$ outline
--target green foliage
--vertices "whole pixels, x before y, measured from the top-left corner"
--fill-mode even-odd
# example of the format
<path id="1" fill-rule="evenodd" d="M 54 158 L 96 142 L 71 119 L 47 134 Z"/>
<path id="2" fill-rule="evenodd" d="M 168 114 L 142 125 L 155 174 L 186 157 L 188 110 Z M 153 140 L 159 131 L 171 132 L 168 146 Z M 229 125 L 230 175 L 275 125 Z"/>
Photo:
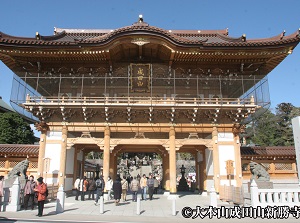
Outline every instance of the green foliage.
<path id="1" fill-rule="evenodd" d="M 86 155 L 86 159 L 103 159 L 103 152 L 96 152 L 92 151 L 90 152 Z"/>
<path id="2" fill-rule="evenodd" d="M 36 141 L 35 140 L 34 134 L 29 124 L 22 119 L 22 117 L 16 113 L 10 112 L 6 113 L 1 113 L 0 116 L 0 144 L 32 144 Z"/>
<path id="3" fill-rule="evenodd" d="M 194 158 L 192 154 L 190 153 L 180 153 L 180 158 L 184 160 L 193 160 Z"/>
<path id="4" fill-rule="evenodd" d="M 254 124 L 253 129 L 251 126 L 250 130 L 252 130 L 253 136 L 251 137 L 251 141 L 255 144 L 262 146 L 274 146 L 276 145 L 277 137 L 277 125 L 278 117 L 276 117 L 273 113 L 268 110 L 264 113 L 264 114 L 257 119 L 253 124 Z"/>
<path id="5" fill-rule="evenodd" d="M 277 105 L 276 110 L 274 115 L 270 110 L 266 110 L 264 114 L 247 126 L 246 132 L 241 136 L 247 138 L 247 142 L 251 141 L 249 142 L 262 146 L 289 146 L 294 145 L 294 142 L 292 128 L 291 119 L 295 117 L 300 115 L 300 108 L 295 107 L 290 103 L 282 103 Z"/>

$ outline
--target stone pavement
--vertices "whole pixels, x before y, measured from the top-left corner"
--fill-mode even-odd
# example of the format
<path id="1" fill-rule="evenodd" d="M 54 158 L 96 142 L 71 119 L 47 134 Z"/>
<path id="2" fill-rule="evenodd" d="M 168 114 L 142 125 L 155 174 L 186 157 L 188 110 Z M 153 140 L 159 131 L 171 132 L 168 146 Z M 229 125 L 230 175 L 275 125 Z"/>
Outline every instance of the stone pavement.
<path id="1" fill-rule="evenodd" d="M 194 219 L 190 218 L 187 219 L 183 217 L 181 212 L 184 207 L 190 207 L 194 209 L 198 206 L 207 207 L 210 205 L 210 197 L 196 194 L 180 193 L 176 202 L 176 216 L 172 216 L 172 200 L 168 200 L 166 195 L 154 195 L 154 200 L 141 201 L 141 215 L 136 215 L 136 203 L 131 201 L 131 195 L 128 195 L 129 200 L 125 202 L 121 202 L 119 206 L 115 206 L 114 201 L 105 201 L 104 214 L 100 214 L 100 208 L 99 203 L 96 207 L 93 200 L 75 201 L 73 196 L 66 198 L 64 213 L 56 214 L 56 202 L 45 203 L 44 216 L 40 218 L 36 216 L 38 210 L 28 211 L 22 210 L 18 212 L 0 212 L 0 222 L 20 222 L 18 223 L 27 222 L 170 222 L 174 223 L 179 222 L 197 222 L 202 221 L 206 222 L 227 221 L 241 221 L 241 219 L 219 219 L 215 218 L 211 219 L 207 218 L 203 219 L 199 218 Z M 218 206 L 233 207 L 233 205 L 226 202 L 218 201 Z M 257 218 L 255 222 L 264 222 L 268 221 L 276 222 L 276 220 L 261 219 Z M 242 219 L 243 223 L 252 221 L 255 219 L 248 218 Z M 292 218 L 283 221 L 286 222 L 295 222 L 299 220 Z"/>
<path id="2" fill-rule="evenodd" d="M 25 211 L 23 210 L 15 213 L 9 212 L 1 212 L 1 216 L 8 219 L 30 219 L 41 220 L 59 219 L 83 221 L 100 221 L 98 220 L 125 222 L 153 222 L 157 221 L 162 222 L 180 222 L 185 219 L 181 214 L 181 209 L 187 206 L 194 208 L 197 206 L 208 207 L 210 203 L 210 197 L 197 194 L 181 193 L 176 200 L 176 216 L 172 216 L 172 200 L 168 200 L 168 197 L 161 194 L 155 195 L 153 200 L 141 201 L 141 215 L 136 215 L 137 203 L 131 201 L 131 195 L 127 195 L 128 200 L 124 202 L 121 201 L 119 206 L 116 206 L 113 200 L 109 201 L 105 201 L 104 208 L 104 214 L 100 214 L 100 205 L 95 206 L 93 200 L 75 201 L 74 197 L 67 197 L 65 203 L 65 211 L 61 214 L 56 214 L 56 202 L 45 203 L 44 216 L 41 218 L 36 217 L 37 211 L 36 209 L 32 211 L 30 210 Z M 218 205 L 229 206 L 233 206 L 227 203 L 219 201 Z"/>

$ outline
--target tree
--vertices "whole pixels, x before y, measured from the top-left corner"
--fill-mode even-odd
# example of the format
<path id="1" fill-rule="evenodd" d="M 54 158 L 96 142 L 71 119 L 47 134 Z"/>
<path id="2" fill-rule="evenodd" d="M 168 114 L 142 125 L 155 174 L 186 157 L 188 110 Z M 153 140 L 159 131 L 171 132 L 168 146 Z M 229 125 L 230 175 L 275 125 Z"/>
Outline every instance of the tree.
<path id="1" fill-rule="evenodd" d="M 92 151 L 90 152 L 86 155 L 86 159 L 103 159 L 103 152 L 96 152 Z"/>
<path id="2" fill-rule="evenodd" d="M 300 108 L 295 107 L 290 103 L 282 103 L 276 106 L 276 110 L 274 115 L 270 110 L 266 110 L 263 114 L 253 121 L 247 126 L 245 134 L 240 136 L 246 138 L 253 143 L 257 145 L 264 146 L 289 146 L 294 145 L 294 142 L 292 128 L 291 119 L 295 117 L 300 115 Z"/>
<path id="3" fill-rule="evenodd" d="M 16 113 L 10 112 L 6 113 L 4 113 L 0 114 L 0 143 L 3 144 L 33 144 L 35 141 L 35 137 L 33 132 L 28 123 L 22 119 L 22 117 Z"/>
<path id="4" fill-rule="evenodd" d="M 252 137 L 250 137 L 252 142 L 257 145 L 264 146 L 275 146 L 276 144 L 277 139 L 278 135 L 277 127 L 278 117 L 275 115 L 269 110 L 268 110 L 256 120 L 252 123 L 254 128 L 250 127 L 250 129 L 245 129 L 251 132 L 252 130 Z"/>
<path id="5" fill-rule="evenodd" d="M 286 146 L 294 145 L 294 141 L 293 136 L 291 119 L 293 118 L 292 115 L 292 111 L 293 111 L 295 107 L 290 103 L 282 103 L 276 106 L 276 115 L 278 118 L 278 130 L 280 134 L 280 137 L 278 137 L 277 145 Z"/>

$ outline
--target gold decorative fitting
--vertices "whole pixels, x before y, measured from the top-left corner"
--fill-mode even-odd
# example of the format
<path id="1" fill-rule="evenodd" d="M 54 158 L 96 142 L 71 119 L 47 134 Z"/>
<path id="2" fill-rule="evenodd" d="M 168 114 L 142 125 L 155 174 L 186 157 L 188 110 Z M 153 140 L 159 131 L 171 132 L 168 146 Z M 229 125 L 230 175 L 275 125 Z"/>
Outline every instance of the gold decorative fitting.
<path id="1" fill-rule="evenodd" d="M 142 46 L 151 42 L 146 40 L 147 39 L 141 38 L 137 38 L 133 40 L 130 42 L 139 46 Z"/>

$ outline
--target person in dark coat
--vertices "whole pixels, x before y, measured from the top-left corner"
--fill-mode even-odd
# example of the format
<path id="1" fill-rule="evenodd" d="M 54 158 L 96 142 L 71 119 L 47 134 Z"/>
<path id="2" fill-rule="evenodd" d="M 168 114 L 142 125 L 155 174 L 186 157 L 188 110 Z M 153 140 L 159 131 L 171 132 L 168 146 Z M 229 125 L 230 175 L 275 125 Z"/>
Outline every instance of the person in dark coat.
<path id="1" fill-rule="evenodd" d="M 100 175 L 100 177 L 96 180 L 95 185 L 96 183 L 97 193 L 96 198 L 94 204 L 97 205 L 98 201 L 101 196 L 103 196 L 103 194 L 105 186 L 105 182 L 102 175 Z"/>
<path id="2" fill-rule="evenodd" d="M 95 179 L 91 178 L 89 181 L 88 188 L 88 199 L 89 201 L 92 195 L 92 199 L 95 200 L 94 196 L 96 188 L 96 184 Z"/>
<path id="3" fill-rule="evenodd" d="M 151 200 L 153 199 L 154 185 L 154 180 L 152 176 L 152 174 L 150 174 L 149 177 L 148 181 L 147 179 L 147 184 L 150 201 Z"/>
<path id="4" fill-rule="evenodd" d="M 113 183 L 113 188 L 115 203 L 115 205 L 119 205 L 120 199 L 121 199 L 122 189 L 121 180 L 120 175 L 117 175 L 116 179 Z"/>

